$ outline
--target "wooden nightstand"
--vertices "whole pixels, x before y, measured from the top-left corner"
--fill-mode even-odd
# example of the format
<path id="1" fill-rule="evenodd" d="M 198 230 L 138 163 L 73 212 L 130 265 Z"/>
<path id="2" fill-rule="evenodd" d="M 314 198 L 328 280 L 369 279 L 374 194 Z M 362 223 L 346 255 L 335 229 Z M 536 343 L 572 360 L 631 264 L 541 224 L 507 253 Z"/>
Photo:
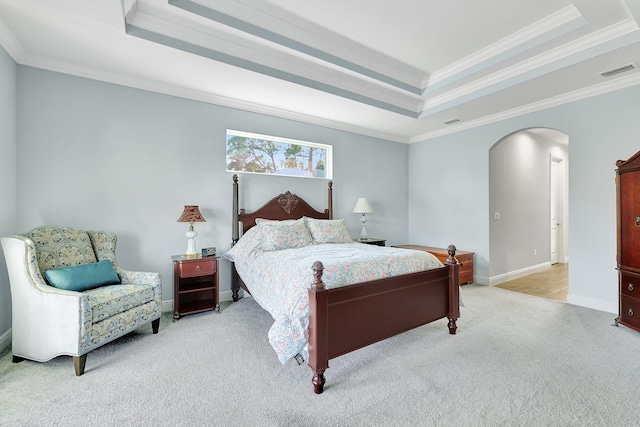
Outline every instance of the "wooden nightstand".
<path id="1" fill-rule="evenodd" d="M 172 256 L 174 267 L 174 320 L 178 320 L 182 315 L 209 310 L 213 310 L 220 311 L 219 300 L 218 267 L 220 258 L 216 256 L 187 258 L 182 255 Z"/>
<path id="2" fill-rule="evenodd" d="M 354 239 L 354 242 L 380 246 L 385 246 L 386 239 L 371 238 L 363 239 L 357 238 L 359 239 Z"/>
<path id="3" fill-rule="evenodd" d="M 456 258 L 460 265 L 460 284 L 468 284 L 473 283 L 473 262 L 474 252 L 462 251 L 456 250 Z M 395 245 L 392 247 L 420 250 L 432 253 L 434 255 L 443 263 L 445 263 L 448 257 L 448 252 L 446 248 L 440 248 L 415 245 Z"/>

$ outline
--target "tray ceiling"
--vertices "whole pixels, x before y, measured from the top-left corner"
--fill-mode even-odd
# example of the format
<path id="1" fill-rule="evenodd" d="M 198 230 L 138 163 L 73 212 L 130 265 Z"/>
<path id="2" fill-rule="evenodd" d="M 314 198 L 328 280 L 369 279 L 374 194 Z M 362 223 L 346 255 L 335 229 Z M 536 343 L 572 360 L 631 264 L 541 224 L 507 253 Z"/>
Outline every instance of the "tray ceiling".
<path id="1" fill-rule="evenodd" d="M 139 88 L 408 143 L 415 142 L 640 83 L 640 0 L 525 0 L 520 1 L 484 0 L 372 2 L 368 0 L 329 0 L 317 1 L 279 0 L 56 0 L 0 0 L 0 42 L 18 63 Z M 604 78 L 601 73 L 628 66 L 627 70 Z"/>

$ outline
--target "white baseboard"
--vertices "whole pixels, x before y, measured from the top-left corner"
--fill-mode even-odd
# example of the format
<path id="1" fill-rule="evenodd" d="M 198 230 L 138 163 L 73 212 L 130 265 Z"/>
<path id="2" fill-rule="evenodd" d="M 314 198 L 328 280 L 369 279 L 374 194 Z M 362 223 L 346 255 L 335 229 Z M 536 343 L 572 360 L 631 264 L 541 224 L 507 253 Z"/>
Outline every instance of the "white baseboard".
<path id="1" fill-rule="evenodd" d="M 534 273 L 538 272 L 551 267 L 551 262 L 545 262 L 540 264 L 513 271 L 499 275 L 495 276 L 489 278 L 489 285 L 492 286 L 511 280 L 528 275 Z"/>
<path id="2" fill-rule="evenodd" d="M 618 315 L 618 306 L 617 302 L 612 302 L 600 300 L 595 299 L 578 295 L 568 294 L 567 299 L 567 303 L 574 305 L 611 313 Z"/>
<path id="3" fill-rule="evenodd" d="M 12 334 L 12 330 L 10 327 L 10 329 L 0 336 L 0 352 L 4 351 L 11 343 Z"/>
<path id="4" fill-rule="evenodd" d="M 164 300 L 166 301 L 162 301 L 162 309 L 161 309 L 163 313 L 166 312 L 173 312 L 173 300 Z"/>
<path id="5" fill-rule="evenodd" d="M 568 294 L 566 303 L 574 305 L 606 312 L 616 314 L 618 313 L 618 306 L 617 302 L 604 301 L 574 294 Z M 540 264 L 489 278 L 490 286 L 496 285 L 507 281 L 528 275 L 545 269 L 551 267 L 550 261 Z M 476 283 L 485 284 L 480 282 L 479 278 L 474 276 L 474 280 L 477 280 Z M 564 261 L 568 261 L 567 257 Z"/>
<path id="6" fill-rule="evenodd" d="M 490 285 L 490 278 L 483 276 L 474 275 L 473 278 L 473 282 L 474 284 L 485 285 Z"/>

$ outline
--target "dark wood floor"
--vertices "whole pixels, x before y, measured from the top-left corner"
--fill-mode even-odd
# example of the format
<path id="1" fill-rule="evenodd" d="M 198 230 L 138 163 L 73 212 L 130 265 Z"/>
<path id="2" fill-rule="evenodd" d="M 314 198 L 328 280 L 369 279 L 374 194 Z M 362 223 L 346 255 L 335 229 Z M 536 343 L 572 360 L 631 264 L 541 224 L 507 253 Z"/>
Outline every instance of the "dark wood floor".
<path id="1" fill-rule="evenodd" d="M 551 299 L 566 302 L 568 291 L 568 263 L 560 264 L 553 265 L 549 268 L 539 272 L 516 279 L 505 282 L 494 286 L 501 288 L 527 294 Z"/>

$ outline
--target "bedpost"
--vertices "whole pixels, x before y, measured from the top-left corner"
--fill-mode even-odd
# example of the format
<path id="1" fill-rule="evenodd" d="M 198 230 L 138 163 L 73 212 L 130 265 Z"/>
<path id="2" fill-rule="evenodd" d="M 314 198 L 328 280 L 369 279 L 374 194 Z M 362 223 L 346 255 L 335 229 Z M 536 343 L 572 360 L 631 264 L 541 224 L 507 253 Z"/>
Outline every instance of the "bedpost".
<path id="1" fill-rule="evenodd" d="M 332 181 L 328 181 L 328 209 L 329 219 L 333 219 L 333 212 L 332 193 Z"/>
<path id="2" fill-rule="evenodd" d="M 459 272 L 460 265 L 455 257 L 457 248 L 453 245 L 448 245 L 448 257 L 446 263 L 449 268 L 449 312 L 448 316 L 449 321 L 448 326 L 450 334 L 456 334 L 457 328 L 456 322 L 460 315 Z"/>
<path id="3" fill-rule="evenodd" d="M 238 211 L 239 207 L 238 196 L 238 175 L 234 173 L 233 178 L 233 191 L 232 214 L 232 246 L 236 244 L 239 239 L 239 234 Z"/>
<path id="4" fill-rule="evenodd" d="M 309 365 L 313 372 L 312 382 L 315 394 L 322 394 L 325 381 L 324 372 L 328 367 L 328 294 L 322 279 L 324 266 L 320 261 L 316 261 L 312 267 L 314 279 L 313 283 L 308 291 L 309 299 Z"/>
<path id="5" fill-rule="evenodd" d="M 233 191 L 232 214 L 232 247 L 236 244 L 239 239 L 239 232 L 238 211 L 239 207 L 238 196 L 238 174 L 233 174 Z M 231 286 L 232 294 L 232 300 L 236 303 L 239 299 L 240 279 L 233 263 L 232 264 L 232 282 Z"/>

